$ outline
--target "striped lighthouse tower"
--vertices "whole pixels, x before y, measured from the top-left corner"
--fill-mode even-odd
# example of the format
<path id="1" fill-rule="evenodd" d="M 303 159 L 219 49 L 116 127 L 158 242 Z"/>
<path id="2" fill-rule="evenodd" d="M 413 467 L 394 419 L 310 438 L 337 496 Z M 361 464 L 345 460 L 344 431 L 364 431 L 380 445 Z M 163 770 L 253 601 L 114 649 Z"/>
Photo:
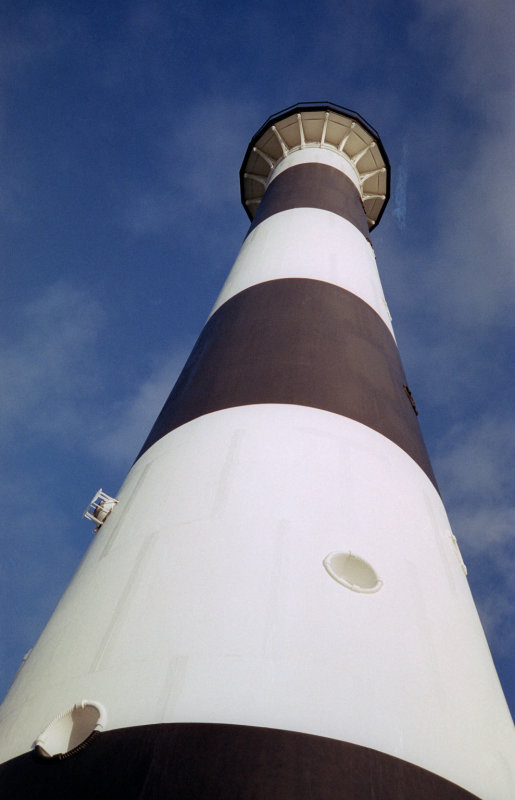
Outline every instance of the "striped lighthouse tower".
<path id="1" fill-rule="evenodd" d="M 252 223 L 239 255 L 189 359 L 116 498 L 100 493 L 89 508 L 99 530 L 76 574 L 2 705 L 0 796 L 7 798 L 215 798 L 222 800 L 399 800 L 454 799 L 514 800 L 515 733 L 467 583 L 464 565 L 439 495 L 399 356 L 369 237 L 388 200 L 389 165 L 377 133 L 355 113 L 326 103 L 292 107 L 269 119 L 251 141 L 241 171 L 242 198 Z"/>

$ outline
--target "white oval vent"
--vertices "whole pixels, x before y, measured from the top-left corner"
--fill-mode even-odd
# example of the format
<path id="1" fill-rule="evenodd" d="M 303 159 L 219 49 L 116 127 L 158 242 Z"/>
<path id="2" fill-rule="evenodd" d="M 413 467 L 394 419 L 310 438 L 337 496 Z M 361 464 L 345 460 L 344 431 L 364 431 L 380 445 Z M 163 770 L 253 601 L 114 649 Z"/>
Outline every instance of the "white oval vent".
<path id="1" fill-rule="evenodd" d="M 84 700 L 79 704 L 75 705 L 55 718 L 45 729 L 36 741 L 35 746 L 38 754 L 47 758 L 63 758 L 69 756 L 82 749 L 96 735 L 104 728 L 107 721 L 107 717 L 105 709 L 99 702 Z"/>
<path id="2" fill-rule="evenodd" d="M 325 568 L 329 575 L 335 580 L 346 587 L 356 592 L 371 593 L 378 591 L 383 584 L 372 566 L 366 560 L 350 552 L 333 552 L 327 555 L 323 562 Z"/>

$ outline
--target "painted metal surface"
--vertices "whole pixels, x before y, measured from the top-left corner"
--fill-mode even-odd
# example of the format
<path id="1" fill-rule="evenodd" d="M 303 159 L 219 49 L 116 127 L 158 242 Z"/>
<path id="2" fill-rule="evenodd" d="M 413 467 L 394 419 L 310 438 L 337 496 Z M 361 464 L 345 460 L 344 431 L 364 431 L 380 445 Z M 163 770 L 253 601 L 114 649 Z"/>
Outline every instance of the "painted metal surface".
<path id="1" fill-rule="evenodd" d="M 370 796 L 388 800 L 474 800 L 473 795 L 441 778 L 418 767 L 367 748 L 304 734 L 251 727 L 189 723 L 135 727 L 113 731 L 97 738 L 78 760 L 49 765 L 28 756 L 22 756 L 0 769 L 0 778 L 10 800 L 71 798 L 77 800 L 130 797 L 226 799 L 251 800 L 321 800 L 340 798 L 359 800 Z"/>
<path id="2" fill-rule="evenodd" d="M 356 227 L 342 217 L 320 209 L 300 208 L 283 211 L 266 219 L 248 234 L 232 269 L 213 308 L 212 314 L 225 302 L 237 293 L 260 282 L 283 278 L 304 278 L 320 280 L 342 287 L 366 302 L 383 320 L 393 334 L 390 315 L 382 290 L 373 249 Z"/>
<path id="3" fill-rule="evenodd" d="M 425 474 L 404 451 L 368 427 L 338 415 L 301 406 L 257 405 L 215 412 L 181 426 L 156 443 L 136 462 L 119 494 L 117 507 L 105 522 L 5 702 L 2 749 L 5 757 L 24 752 L 57 712 L 70 706 L 82 693 L 107 707 L 110 729 L 157 722 L 218 722 L 295 730 L 361 744 L 420 765 L 485 798 L 510 798 L 512 727 L 439 495 Z M 330 579 L 322 563 L 328 552 L 349 549 L 362 557 L 380 574 L 384 584 L 376 594 L 355 594 Z"/>
<path id="4" fill-rule="evenodd" d="M 387 156 L 377 132 L 357 113 L 330 103 L 307 103 L 288 108 L 269 118 L 252 139 L 245 155 L 240 173 L 241 199 L 248 216 L 252 219 L 270 182 L 283 167 L 286 158 L 291 166 L 303 151 L 313 150 L 313 162 L 323 162 L 334 165 L 334 156 L 341 157 L 340 167 L 356 184 L 360 191 L 365 208 L 369 229 L 374 228 L 380 220 L 389 197 L 390 187 L 389 164 Z"/>
<path id="5" fill-rule="evenodd" d="M 432 773 L 433 794 L 410 795 L 446 797 L 440 777 L 485 800 L 513 800 L 515 734 L 440 497 L 425 468 L 400 445 L 367 423 L 295 398 L 295 383 L 305 366 L 306 346 L 340 314 L 311 315 L 315 286 L 323 285 L 323 297 L 351 297 L 369 337 L 374 326 L 396 350 L 370 244 L 354 224 L 327 209 L 303 207 L 277 211 L 251 231 L 207 325 L 214 327 L 246 298 L 264 297 L 276 331 L 290 318 L 290 363 L 276 359 L 273 334 L 267 344 L 272 369 L 264 383 L 291 391 L 285 400 L 256 395 L 245 404 L 207 407 L 160 435 L 136 461 L 75 576 L 14 683 L 1 709 L 0 751 L 4 760 L 26 753 L 51 720 L 85 696 L 107 708 L 108 730 L 75 758 L 92 758 L 96 747 L 148 730 L 138 747 L 141 758 L 161 725 L 192 724 L 275 729 L 278 737 L 290 731 L 339 741 L 329 746 L 379 752 L 376 761 L 354 761 L 375 774 L 364 797 L 373 798 L 379 776 L 387 774 L 392 797 L 402 797 L 403 777 L 387 764 L 408 762 Z M 328 575 L 323 560 L 334 553 L 351 553 L 369 566 L 382 582 L 375 592 L 354 592 Z M 209 397 L 217 381 L 246 390 L 250 377 L 237 362 L 232 378 L 222 348 L 209 364 L 210 379 L 198 396 Z M 345 315 L 320 350 L 336 363 L 350 336 Z M 253 342 L 249 329 L 234 337 L 234 347 L 254 348 L 268 322 L 262 314 Z M 186 388 L 206 367 L 201 346 L 184 380 Z M 392 401 L 384 387 L 373 396 L 377 419 Z M 364 375 L 386 368 L 365 351 L 360 354 Z M 409 421 L 417 423 L 407 395 L 402 393 Z M 121 743 L 115 759 L 130 759 L 130 749 Z M 282 288 L 304 286 L 296 301 Z M 289 792 L 293 797 L 297 778 L 289 777 Z M 323 750 L 317 750 L 321 772 L 325 764 Z M 251 317 L 259 306 L 251 302 L 246 311 Z M 333 800 L 332 787 L 318 796 Z M 249 734 L 240 734 L 243 750 Z M 220 341 L 231 337 L 230 325 Z"/>
<path id="6" fill-rule="evenodd" d="M 307 163 L 295 165 L 281 171 L 279 175 L 273 179 L 255 214 L 250 228 L 250 232 L 263 221 L 274 214 L 294 208 L 319 208 L 341 216 L 353 224 L 363 235 L 368 236 L 368 226 L 359 192 L 349 178 L 340 171 L 321 163 Z"/>
<path id="7" fill-rule="evenodd" d="M 415 413 L 405 391 L 406 380 L 394 339 L 381 318 L 364 302 L 348 291 L 327 282 L 293 278 L 260 283 L 242 291 L 225 302 L 209 320 L 197 342 L 188 361 L 142 449 L 142 453 L 173 429 L 200 415 L 232 407 L 264 403 L 276 403 L 305 405 L 343 415 L 367 425 L 405 449 L 436 485 L 434 476 Z"/>

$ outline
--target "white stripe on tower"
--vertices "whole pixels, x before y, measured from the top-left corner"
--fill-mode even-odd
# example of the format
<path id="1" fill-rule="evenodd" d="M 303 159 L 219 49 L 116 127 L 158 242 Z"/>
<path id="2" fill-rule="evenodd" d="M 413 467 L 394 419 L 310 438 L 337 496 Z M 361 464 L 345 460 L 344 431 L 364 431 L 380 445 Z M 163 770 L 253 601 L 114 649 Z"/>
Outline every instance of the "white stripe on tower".
<path id="1" fill-rule="evenodd" d="M 372 246 L 355 224 L 344 217 L 319 208 L 296 207 L 269 217 L 249 233 L 212 311 L 238 292 L 262 281 L 283 278 L 316 278 L 347 289 L 370 305 L 392 331 L 391 320 L 380 282 Z M 357 173 L 341 155 L 328 150 L 310 148 L 294 151 L 279 162 L 270 177 L 270 182 L 287 168 L 306 163 L 324 163 L 348 176 L 358 183 Z M 256 180 L 246 179 L 250 186 Z"/>
<path id="2" fill-rule="evenodd" d="M 358 115 L 327 104 L 290 109 L 270 119 L 252 140 L 241 170 L 242 196 L 253 222 L 238 259 L 180 377 L 120 491 L 117 505 L 108 517 L 4 703 L 1 734 L 4 758 L 16 757 L 0 769 L 0 785 L 8 798 L 26 797 L 33 783 L 42 798 L 105 790 L 105 796 L 229 797 L 328 800 L 350 798 L 510 800 L 515 795 L 513 728 L 430 465 L 396 347 L 368 235 L 381 216 L 388 194 L 388 164 L 378 136 Z M 90 701 L 69 716 L 71 734 L 62 748 L 69 757 L 50 771 L 28 751 L 47 723 L 86 697 Z M 65 723 L 59 720 L 40 745 L 54 754 Z M 102 732 L 79 748 L 104 708 L 108 717 Z"/>

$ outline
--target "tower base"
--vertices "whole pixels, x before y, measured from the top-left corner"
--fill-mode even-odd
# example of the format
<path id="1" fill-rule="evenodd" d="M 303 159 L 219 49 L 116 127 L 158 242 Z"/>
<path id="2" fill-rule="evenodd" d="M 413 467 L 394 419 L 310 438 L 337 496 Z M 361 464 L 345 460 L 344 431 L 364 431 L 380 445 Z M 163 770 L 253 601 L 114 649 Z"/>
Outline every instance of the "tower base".
<path id="1" fill-rule="evenodd" d="M 221 724 L 177 723 L 139 726 L 103 732 L 80 752 L 62 760 L 43 760 L 31 751 L 0 766 L 0 795 L 11 800 L 25 800 L 30 797 L 46 800 L 104 798 L 162 798 L 216 800 L 373 800 L 474 800 L 474 795 L 441 777 L 413 764 L 362 746 L 302 733 L 246 726 Z"/>

